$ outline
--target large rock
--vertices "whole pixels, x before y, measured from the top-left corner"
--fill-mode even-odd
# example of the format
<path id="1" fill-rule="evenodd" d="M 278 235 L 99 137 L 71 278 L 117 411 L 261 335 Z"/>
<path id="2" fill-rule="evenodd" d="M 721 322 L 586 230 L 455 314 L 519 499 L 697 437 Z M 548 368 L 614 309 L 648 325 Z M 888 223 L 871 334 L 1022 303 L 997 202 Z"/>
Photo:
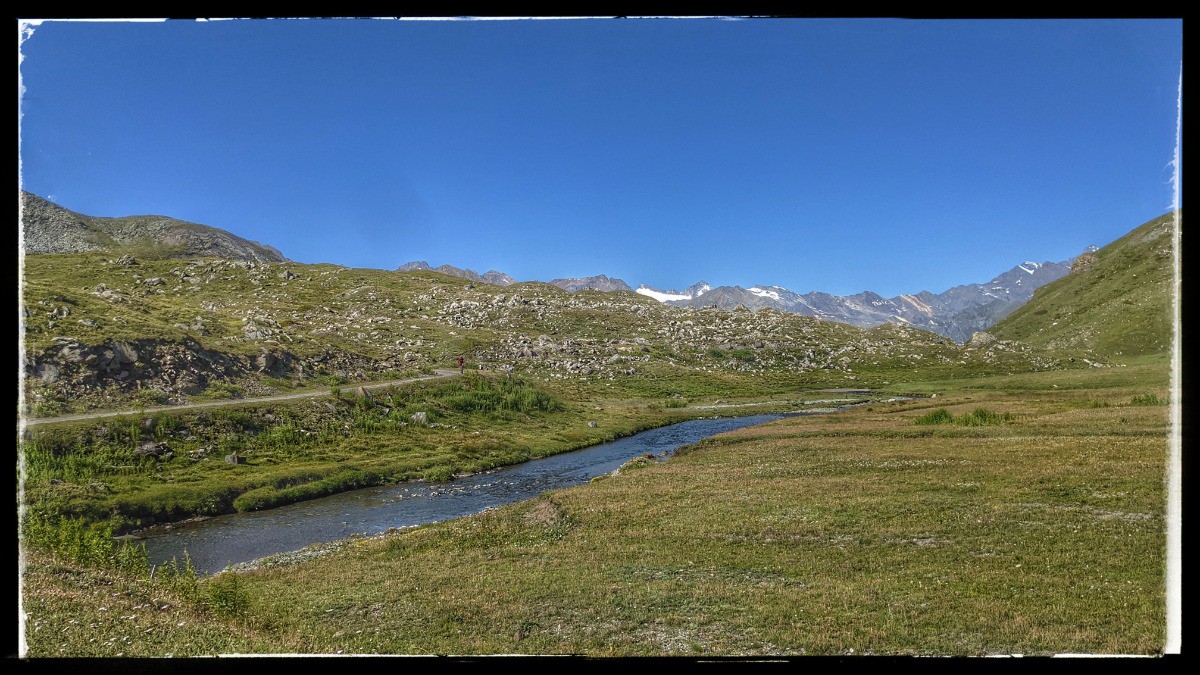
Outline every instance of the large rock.
<path id="1" fill-rule="evenodd" d="M 136 451 L 139 455 L 163 459 L 168 458 L 173 454 L 166 442 L 161 442 L 149 441 L 142 444 Z"/>

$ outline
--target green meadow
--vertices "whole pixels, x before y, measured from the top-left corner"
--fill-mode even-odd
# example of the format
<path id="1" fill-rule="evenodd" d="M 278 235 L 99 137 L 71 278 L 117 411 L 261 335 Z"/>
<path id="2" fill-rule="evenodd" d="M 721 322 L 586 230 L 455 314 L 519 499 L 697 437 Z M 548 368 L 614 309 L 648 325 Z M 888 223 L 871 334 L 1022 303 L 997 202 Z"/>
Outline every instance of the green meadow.
<path id="1" fill-rule="evenodd" d="M 201 579 L 189 590 L 114 565 L 82 565 L 69 552 L 26 549 L 25 602 L 31 656 L 144 656 L 249 653 L 696 655 L 916 654 L 951 655 L 1084 653 L 1155 654 L 1164 640 L 1164 481 L 1170 396 L 1164 362 L 1122 367 L 911 384 L 936 390 L 938 397 L 868 404 L 835 414 L 788 418 L 706 439 L 662 463 L 633 463 L 619 474 L 470 517 L 330 545 L 301 561 Z"/>

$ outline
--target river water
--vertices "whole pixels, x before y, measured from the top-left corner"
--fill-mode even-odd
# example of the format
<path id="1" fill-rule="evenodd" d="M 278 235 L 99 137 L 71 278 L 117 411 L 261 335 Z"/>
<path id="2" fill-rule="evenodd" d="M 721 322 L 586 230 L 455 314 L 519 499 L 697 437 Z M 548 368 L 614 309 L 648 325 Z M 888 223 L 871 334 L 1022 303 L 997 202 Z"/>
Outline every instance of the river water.
<path id="1" fill-rule="evenodd" d="M 196 571 L 211 574 L 237 564 L 274 554 L 299 550 L 308 545 L 344 539 L 355 534 L 373 535 L 394 527 L 413 526 L 475 514 L 483 510 L 538 496 L 544 491 L 584 484 L 594 477 L 611 472 L 625 462 L 640 455 L 670 456 L 677 448 L 723 432 L 779 419 L 780 414 L 693 420 L 645 431 L 616 441 L 440 483 L 417 482 L 362 489 L 257 512 L 237 513 L 179 525 L 144 538 L 151 564 L 157 564 L 175 558 L 182 562 L 185 548 Z"/>

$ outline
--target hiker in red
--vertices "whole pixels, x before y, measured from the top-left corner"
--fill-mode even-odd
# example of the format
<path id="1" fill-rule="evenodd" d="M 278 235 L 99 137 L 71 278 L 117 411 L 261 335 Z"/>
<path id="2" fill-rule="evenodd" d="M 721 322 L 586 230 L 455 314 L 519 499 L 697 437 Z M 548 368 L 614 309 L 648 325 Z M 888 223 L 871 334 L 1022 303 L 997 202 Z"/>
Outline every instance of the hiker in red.
<path id="1" fill-rule="evenodd" d="M 458 364 L 460 371 L 460 375 L 464 373 L 464 358 L 461 354 L 458 358 Z"/>

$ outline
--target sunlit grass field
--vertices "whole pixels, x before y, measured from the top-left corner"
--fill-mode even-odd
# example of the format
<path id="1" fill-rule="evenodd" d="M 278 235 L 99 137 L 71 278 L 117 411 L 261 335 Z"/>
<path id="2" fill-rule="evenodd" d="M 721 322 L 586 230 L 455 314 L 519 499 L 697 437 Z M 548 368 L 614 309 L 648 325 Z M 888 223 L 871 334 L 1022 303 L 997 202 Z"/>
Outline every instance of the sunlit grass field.
<path id="1" fill-rule="evenodd" d="M 690 447 L 666 462 L 632 466 L 616 475 L 467 518 L 346 542 L 311 560 L 237 573 L 237 595 L 246 601 L 233 613 L 184 597 L 158 581 L 90 568 L 37 550 L 29 550 L 23 597 L 31 656 L 148 656 L 229 653 L 700 655 L 928 654 L 949 655 L 1086 653 L 1156 654 L 1164 643 L 1164 489 L 1170 393 L 1161 360 L 1113 368 L 917 383 L 912 388 L 938 397 L 870 404 L 832 415 L 795 417 L 718 436 Z M 230 582 L 227 574 L 200 581 L 201 587 Z"/>

